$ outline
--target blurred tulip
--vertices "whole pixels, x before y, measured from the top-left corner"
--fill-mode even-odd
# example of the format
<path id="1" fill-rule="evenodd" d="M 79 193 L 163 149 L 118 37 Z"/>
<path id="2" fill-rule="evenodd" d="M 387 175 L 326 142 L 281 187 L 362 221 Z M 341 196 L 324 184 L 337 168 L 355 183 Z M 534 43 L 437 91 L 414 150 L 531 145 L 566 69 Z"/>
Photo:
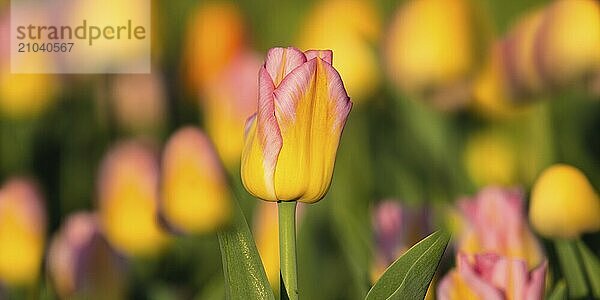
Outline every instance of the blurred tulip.
<path id="1" fill-rule="evenodd" d="M 207 131 L 226 167 L 231 170 L 238 168 L 243 147 L 243 138 L 244 125 L 247 117 L 256 111 L 256 102 L 258 91 L 258 83 L 256 76 L 261 65 L 259 58 L 251 52 L 245 52 L 236 58 L 206 90 L 205 97 L 202 102 Z"/>
<path id="2" fill-rule="evenodd" d="M 336 63 L 337 69 L 344 80 L 353 99 L 357 103 L 361 103 L 374 93 L 381 81 L 377 55 L 374 48 L 379 42 L 381 31 L 381 21 L 373 2 L 356 0 L 327 0 L 319 3 L 308 13 L 301 29 L 299 41 L 299 46 L 304 49 L 330 49 L 336 53 Z"/>
<path id="3" fill-rule="evenodd" d="M 34 118 L 44 112 L 55 101 L 55 96 L 58 91 L 59 82 L 54 75 L 42 74 L 14 74 L 11 72 L 10 49 L 10 20 L 7 13 L 0 13 L 0 115 L 13 119 Z M 49 65 L 53 62 L 43 56 L 28 56 L 24 64 L 31 66 Z"/>
<path id="4" fill-rule="evenodd" d="M 271 49 L 259 74 L 259 93 L 258 112 L 247 121 L 245 143 L 242 158 L 241 175 L 245 187 L 254 196 L 269 201 L 286 201 L 297 200 L 301 202 L 312 203 L 319 201 L 326 194 L 331 182 L 337 149 L 346 120 L 352 106 L 340 76 L 331 64 L 333 55 L 331 51 L 308 51 L 304 53 L 293 47 Z"/>
<path id="5" fill-rule="evenodd" d="M 209 86 L 212 82 L 229 64 L 235 58 L 244 50 L 245 38 L 245 27 L 242 14 L 237 4 L 226 2 L 212 2 L 203 4 L 191 14 L 185 38 L 184 51 L 184 67 L 188 80 L 189 86 L 195 90 L 199 88 L 203 89 Z"/>
<path id="6" fill-rule="evenodd" d="M 527 107 L 517 103 L 513 99 L 511 92 L 510 85 L 507 78 L 507 74 L 505 58 L 501 50 L 501 44 L 498 43 L 491 48 L 490 56 L 480 72 L 477 75 L 473 83 L 472 92 L 473 101 L 471 105 L 474 111 L 486 118 L 493 119 L 499 119 L 511 117 L 523 113 Z"/>
<path id="7" fill-rule="evenodd" d="M 463 158 L 464 163 L 468 174 L 472 180 L 479 188 L 491 184 L 495 185 L 508 186 L 513 184 L 517 181 L 518 169 L 518 158 L 515 147 L 507 137 L 496 131 L 489 130 L 475 133 L 471 135 L 468 140 Z"/>
<path id="8" fill-rule="evenodd" d="M 115 76 L 113 83 L 112 107 L 113 107 L 116 120 L 121 127 L 127 131 L 137 133 L 144 133 L 160 131 L 163 127 L 165 122 L 166 107 L 166 93 L 162 77 L 155 72 L 150 74 L 122 74 Z"/>
<path id="9" fill-rule="evenodd" d="M 445 110 L 453 109 L 464 105 L 468 99 L 470 82 L 478 65 L 477 52 L 481 38 L 476 32 L 475 28 L 480 29 L 485 26 L 477 24 L 475 8 L 469 0 L 411 0 L 402 4 L 394 16 L 388 32 L 385 48 L 385 57 L 391 78 L 405 93 L 428 100 L 435 106 Z"/>
<path id="10" fill-rule="evenodd" d="M 538 300 L 544 298 L 544 287 L 547 264 L 543 262 L 529 273 L 525 260 L 513 259 L 494 254 L 486 254 L 470 256 L 460 253 L 457 256 L 457 268 L 448 273 L 441 282 L 437 291 L 437 298 L 443 300 L 479 299 L 484 300 Z"/>
<path id="11" fill-rule="evenodd" d="M 27 179 L 18 178 L 7 181 L 0 190 L 0 284 L 4 284 L 9 287 L 32 285 L 37 281 L 40 269 L 45 244 L 46 224 L 46 216 L 44 202 L 35 185 Z"/>
<path id="12" fill-rule="evenodd" d="M 277 207 L 274 203 L 260 202 L 257 207 L 255 213 L 253 231 L 256 241 L 257 248 L 258 250 L 270 284 L 273 289 L 278 290 L 279 288 L 280 270 L 279 265 L 280 261 L 279 252 L 279 246 L 278 219 Z"/>
<path id="13" fill-rule="evenodd" d="M 161 210 L 167 222 L 176 228 L 189 233 L 201 234 L 214 231 L 225 224 L 228 220 L 230 215 L 231 198 L 224 172 L 216 152 L 207 137 L 198 129 L 194 127 L 185 127 L 174 133 L 165 146 L 162 165 Z"/>
<path id="14" fill-rule="evenodd" d="M 98 206 L 100 223 L 108 241 L 117 249 L 128 255 L 151 255 L 159 251 L 168 239 L 157 222 L 158 188 L 158 165 L 157 158 L 154 152 L 143 144 L 137 141 L 130 141 L 118 144 L 106 154 L 101 164 L 99 175 L 99 197 Z"/>
<path id="15" fill-rule="evenodd" d="M 48 270 L 54 283 L 55 289 L 61 299 L 125 299 L 124 270 L 124 262 L 110 246 L 101 234 L 96 216 L 90 213 L 78 213 L 69 216 L 60 230 L 53 239 L 48 252 Z"/>
<path id="16" fill-rule="evenodd" d="M 529 218 L 536 231 L 547 238 L 574 238 L 584 233 L 600 231 L 600 198 L 584 174 L 574 167 L 568 165 L 556 164 L 543 171 L 533 186 L 530 204 Z"/>
<path id="17" fill-rule="evenodd" d="M 489 187 L 482 190 L 472 199 L 463 199 L 458 203 L 466 226 L 458 236 L 458 251 L 467 254 L 494 253 L 512 259 L 523 260 L 530 267 L 536 266 L 541 263 L 543 256 L 540 245 L 528 227 L 523 209 L 523 194 L 516 190 L 504 189 L 493 187 Z"/>
<path id="18" fill-rule="evenodd" d="M 427 236 L 431 231 L 432 227 L 430 215 L 425 207 L 414 208 L 410 207 L 403 207 L 398 200 L 385 200 L 377 204 L 372 214 L 373 229 L 376 242 L 375 255 L 375 259 L 371 273 L 371 280 L 374 284 L 388 267 L 407 250 L 416 243 Z"/>
<path id="19" fill-rule="evenodd" d="M 503 54 L 505 61 L 508 80 L 511 87 L 514 100 L 520 100 L 540 93 L 544 86 L 539 71 L 536 66 L 535 39 L 543 19 L 543 9 L 538 9 L 527 13 L 519 19 L 512 28 L 503 42 Z"/>
<path id="20" fill-rule="evenodd" d="M 536 51 L 538 59 L 538 66 L 544 78 L 554 85 L 562 86 L 587 77 L 600 68 L 600 4 L 594 0 L 559 0 L 554 2 L 547 8 L 537 35 L 536 46 Z"/>

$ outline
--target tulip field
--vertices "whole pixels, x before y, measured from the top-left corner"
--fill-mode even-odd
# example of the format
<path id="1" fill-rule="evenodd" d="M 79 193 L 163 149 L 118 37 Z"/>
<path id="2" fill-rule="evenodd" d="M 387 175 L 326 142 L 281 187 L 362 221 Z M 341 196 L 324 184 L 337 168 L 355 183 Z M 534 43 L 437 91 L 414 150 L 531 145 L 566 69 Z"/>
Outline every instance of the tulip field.
<path id="1" fill-rule="evenodd" d="M 339 0 L 280 1 L 256 0 L 79 0 L 0 0 L 0 300 L 83 300 L 356 299 L 523 300 L 600 299 L 600 2 L 596 0 Z"/>

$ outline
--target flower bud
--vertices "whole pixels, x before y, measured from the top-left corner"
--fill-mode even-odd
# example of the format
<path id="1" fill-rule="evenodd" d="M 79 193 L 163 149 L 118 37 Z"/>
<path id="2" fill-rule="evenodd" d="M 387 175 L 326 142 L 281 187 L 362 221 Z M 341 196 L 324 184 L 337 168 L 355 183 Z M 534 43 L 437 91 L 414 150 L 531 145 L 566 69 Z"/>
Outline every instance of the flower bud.
<path id="1" fill-rule="evenodd" d="M 244 186 L 253 195 L 267 201 L 297 201 L 309 203 L 317 202 L 324 197 L 331 183 L 336 154 L 343 129 L 352 105 L 339 75 L 332 65 L 333 53 L 327 50 L 302 52 L 295 48 L 274 48 L 269 51 L 265 64 L 259 71 L 259 91 L 258 112 L 247 121 L 244 148 L 242 156 L 241 175 Z"/>
<path id="2" fill-rule="evenodd" d="M 118 250 L 128 255 L 144 256 L 154 254 L 160 250 L 167 240 L 165 233 L 160 228 L 157 217 L 158 195 L 158 164 L 156 154 L 144 144 L 137 141 L 131 141 L 118 144 L 106 154 L 101 164 L 99 175 L 99 193 L 98 206 L 100 223 L 108 241 Z"/>
<path id="3" fill-rule="evenodd" d="M 550 167 L 543 172 L 536 181 L 533 187 L 531 196 L 529 217 L 532 225 L 539 234 L 549 238 L 574 238 L 586 232 L 595 232 L 600 230 L 600 200 L 597 193 L 583 173 L 574 167 L 568 165 L 558 164 Z"/>
<path id="4" fill-rule="evenodd" d="M 48 252 L 48 270 L 54 284 L 55 290 L 61 299 L 125 299 L 125 287 L 124 260 L 109 245 L 102 235 L 95 215 L 88 213 L 77 213 L 68 217 L 58 233 L 54 237 Z"/>
<path id="5" fill-rule="evenodd" d="M 218 157 L 210 141 L 200 130 L 194 127 L 185 127 L 174 133 L 165 146 L 162 164 L 161 211 L 166 221 L 176 228 L 188 233 L 200 234 L 214 231 L 225 224 L 228 220 L 231 212 L 230 194 L 224 172 Z"/>
<path id="6" fill-rule="evenodd" d="M 35 284 L 38 277 L 45 245 L 46 217 L 44 203 L 34 184 L 26 179 L 11 179 L 3 185 L 0 191 L 0 283 L 9 286 L 22 286 Z"/>
<path id="7" fill-rule="evenodd" d="M 554 2 L 546 9 L 541 26 L 537 34 L 536 49 L 538 60 L 538 67 L 542 74 L 544 79 L 556 86 L 562 86 L 583 79 L 600 68 L 600 4 L 594 0 L 559 0 Z"/>

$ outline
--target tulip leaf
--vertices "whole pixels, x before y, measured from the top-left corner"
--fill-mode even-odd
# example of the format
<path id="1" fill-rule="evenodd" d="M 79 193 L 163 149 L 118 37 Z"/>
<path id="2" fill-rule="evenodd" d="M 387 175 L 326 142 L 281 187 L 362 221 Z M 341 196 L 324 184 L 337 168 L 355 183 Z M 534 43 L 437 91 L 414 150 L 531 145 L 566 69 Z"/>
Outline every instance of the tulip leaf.
<path id="1" fill-rule="evenodd" d="M 598 258 L 594 254 L 580 239 L 576 243 L 582 260 L 585 271 L 586 271 L 591 290 L 595 299 L 600 299 L 600 262 Z"/>
<path id="2" fill-rule="evenodd" d="M 566 300 L 567 298 L 567 292 L 566 285 L 564 281 L 565 280 L 560 280 L 555 286 L 551 294 L 547 299 L 548 300 Z"/>
<path id="3" fill-rule="evenodd" d="M 221 253 L 226 287 L 225 291 L 227 299 L 275 299 L 273 292 L 271 289 L 263 266 L 250 230 L 242 211 L 236 201 L 233 206 L 234 211 L 232 215 L 233 219 L 230 226 L 218 232 L 218 237 Z"/>
<path id="4" fill-rule="evenodd" d="M 556 240 L 555 243 L 557 253 L 562 271 L 566 281 L 569 294 L 571 298 L 581 298 L 586 296 L 588 292 L 583 267 L 580 262 L 577 252 L 576 246 L 573 241 L 567 240 Z"/>
<path id="5" fill-rule="evenodd" d="M 435 232 L 412 247 L 391 265 L 372 288 L 367 295 L 365 300 L 376 299 L 424 299 L 429 285 L 433 277 L 448 243 L 450 239 L 450 235 L 446 232 L 441 230 Z"/>

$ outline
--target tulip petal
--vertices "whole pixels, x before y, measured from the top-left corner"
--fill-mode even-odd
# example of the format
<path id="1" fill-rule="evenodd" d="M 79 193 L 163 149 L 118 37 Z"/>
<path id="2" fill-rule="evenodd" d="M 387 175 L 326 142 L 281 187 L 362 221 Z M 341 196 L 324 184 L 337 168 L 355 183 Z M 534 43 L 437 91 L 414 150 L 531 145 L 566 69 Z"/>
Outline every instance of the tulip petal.
<path id="1" fill-rule="evenodd" d="M 275 87 L 279 86 L 279 85 L 290 72 L 307 61 L 306 57 L 303 52 L 296 48 L 292 47 L 286 48 L 273 48 L 269 50 L 265 63 L 265 67 L 269 74 Z"/>
<path id="2" fill-rule="evenodd" d="M 528 285 L 525 292 L 525 300 L 533 300 L 542 299 L 544 290 L 546 273 L 547 267 L 547 261 L 543 261 L 541 265 L 536 268 L 532 271 L 530 276 Z"/>
<path id="3" fill-rule="evenodd" d="M 504 298 L 501 292 L 492 285 L 479 276 L 469 263 L 467 256 L 463 254 L 458 254 L 457 259 L 458 269 L 461 276 L 472 291 L 479 295 L 481 299 L 492 300 L 501 300 Z"/>
<path id="4" fill-rule="evenodd" d="M 275 98 L 275 113 L 283 141 L 283 147 L 279 155 L 275 176 L 276 194 L 279 200 L 297 200 L 311 203 L 320 200 L 325 194 L 329 187 L 333 170 L 336 153 L 343 128 L 352 105 L 345 90 L 339 74 L 330 64 L 319 58 L 314 58 L 291 72 L 274 92 Z"/>
<path id="5" fill-rule="evenodd" d="M 333 59 L 333 54 L 332 50 L 309 50 L 305 52 L 306 60 L 310 60 L 314 58 L 320 58 L 331 65 L 333 65 L 332 61 Z"/>
<path id="6" fill-rule="evenodd" d="M 274 201 L 278 200 L 275 193 L 274 182 L 275 167 L 282 145 L 282 140 L 280 131 L 275 117 L 274 106 L 274 97 L 273 92 L 275 87 L 266 67 L 263 67 L 259 72 L 259 96 L 258 111 L 256 115 L 252 117 L 247 121 L 245 143 L 242 158 L 242 180 L 245 187 L 251 194 L 264 200 Z"/>

